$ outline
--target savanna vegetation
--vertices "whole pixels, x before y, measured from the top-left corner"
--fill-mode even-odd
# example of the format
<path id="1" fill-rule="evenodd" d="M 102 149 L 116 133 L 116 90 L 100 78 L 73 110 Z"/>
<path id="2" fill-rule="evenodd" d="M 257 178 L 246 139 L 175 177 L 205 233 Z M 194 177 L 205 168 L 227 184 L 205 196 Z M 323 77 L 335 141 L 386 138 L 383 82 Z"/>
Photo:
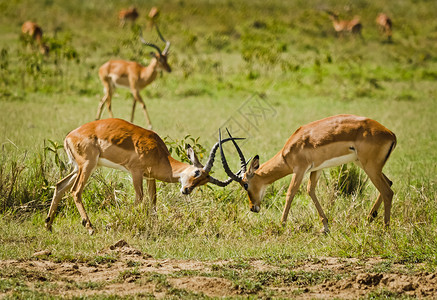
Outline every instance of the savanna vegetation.
<path id="1" fill-rule="evenodd" d="M 424 0 L 376 1 L 280 1 L 218 0 L 122 1 L 0 0 L 0 254 L 0 260 L 29 259 L 35 251 L 50 249 L 49 260 L 94 263 L 100 259 L 96 252 L 121 239 L 157 259 L 234 260 L 242 264 L 257 258 L 278 264 L 285 261 L 290 264 L 323 256 L 364 259 L 371 257 L 382 258 L 386 264 L 401 263 L 412 272 L 435 272 L 437 264 L 437 126 L 435 121 L 437 89 L 437 2 Z M 154 30 L 146 30 L 147 13 L 154 4 L 160 9 L 159 25 L 162 33 L 171 43 L 169 62 L 173 73 L 162 73 L 156 81 L 142 91 L 155 131 L 165 140 L 174 157 L 184 160 L 184 143 L 191 143 L 204 161 L 208 150 L 217 141 L 219 128 L 230 128 L 234 136 L 245 137 L 245 142 L 240 144 L 247 158 L 258 153 L 262 163 L 278 152 L 288 138 L 299 126 L 327 116 L 343 113 L 362 115 L 377 120 L 396 134 L 398 143 L 384 170 L 393 183 L 394 195 L 390 230 L 384 230 L 382 212 L 372 224 L 365 219 L 378 193 L 360 169 L 351 165 L 325 170 L 316 191 L 330 222 L 330 235 L 319 234 L 322 225 L 304 184 L 294 200 L 286 227 L 281 227 L 280 220 L 290 176 L 270 185 L 259 214 L 250 213 L 244 191 L 235 182 L 225 188 L 208 185 L 198 188 L 189 196 L 181 195 L 177 184 L 158 183 L 157 215 L 148 214 L 148 202 L 136 207 L 133 187 L 128 173 L 106 169 L 98 169 L 89 181 L 83 196 L 86 209 L 97 233 L 90 237 L 80 223 L 80 217 L 70 194 L 64 197 L 53 225 L 53 233 L 44 230 L 44 222 L 56 182 L 70 170 L 62 145 L 65 135 L 73 129 L 94 119 L 103 91 L 97 73 L 100 66 L 109 59 L 118 58 L 149 64 L 151 48 L 139 43 L 138 36 L 141 27 L 145 39 L 157 44 L 162 43 Z M 363 36 L 336 33 L 326 10 L 335 11 L 345 19 L 360 15 Z M 38 22 L 44 31 L 43 40 L 50 50 L 48 55 L 41 54 L 28 38 L 20 36 L 21 24 L 27 20 Z M 128 90 L 118 89 L 112 103 L 114 116 L 129 120 L 132 101 Z M 140 14 L 135 25 L 119 26 L 118 11 L 135 4 Z M 390 42 L 380 31 L 374 19 L 382 11 L 393 19 L 393 35 Z M 248 295 L 256 295 L 266 282 L 250 273 Z M 246 281 L 241 265 L 226 276 L 235 282 Z M 238 156 L 230 145 L 226 145 L 227 158 L 235 170 L 238 165 Z M 17 291 L 18 283 L 9 279 L 0 286 L 0 292 Z M 218 159 L 213 169 L 215 178 L 227 178 Z M 146 127 L 146 122 L 138 106 L 134 123 Z M 331 274 L 313 273 L 317 283 Z M 15 272 L 1 271 L 0 278 Z M 174 296 L 196 296 L 182 293 Z M 19 289 L 12 297 L 20 297 Z M 103 261 L 118 259 L 111 256 Z"/>

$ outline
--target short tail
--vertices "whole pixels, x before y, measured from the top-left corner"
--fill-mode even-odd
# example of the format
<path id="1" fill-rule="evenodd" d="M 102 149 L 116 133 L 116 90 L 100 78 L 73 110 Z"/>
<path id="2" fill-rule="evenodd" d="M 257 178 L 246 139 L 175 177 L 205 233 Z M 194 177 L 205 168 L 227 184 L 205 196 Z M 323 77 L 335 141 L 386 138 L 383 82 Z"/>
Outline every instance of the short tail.
<path id="1" fill-rule="evenodd" d="M 74 169 L 73 170 L 73 171 L 77 169 L 77 164 L 75 160 L 69 144 L 68 142 L 68 138 L 67 137 L 64 141 L 64 148 L 69 159 L 68 164 L 73 164 Z"/>
<path id="2" fill-rule="evenodd" d="M 385 164 L 389 158 L 391 154 L 395 148 L 397 143 L 396 136 L 394 136 L 394 140 L 393 141 L 385 158 L 384 163 Z"/>

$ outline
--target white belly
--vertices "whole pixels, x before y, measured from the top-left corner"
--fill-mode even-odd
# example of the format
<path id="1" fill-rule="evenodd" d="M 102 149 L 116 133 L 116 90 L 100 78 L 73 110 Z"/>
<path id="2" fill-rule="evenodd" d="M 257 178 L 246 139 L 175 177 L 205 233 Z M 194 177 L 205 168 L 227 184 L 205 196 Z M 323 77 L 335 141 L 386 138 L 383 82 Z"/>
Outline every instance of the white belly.
<path id="1" fill-rule="evenodd" d="M 122 171 L 129 172 L 124 166 L 114 163 L 108 160 L 103 158 L 99 158 L 98 161 L 98 165 L 101 166 L 107 167 L 120 170 Z"/>
<path id="2" fill-rule="evenodd" d="M 323 169 L 337 166 L 352 162 L 357 160 L 357 156 L 355 152 L 353 152 L 353 153 L 342 156 L 332 158 L 323 162 L 319 165 L 318 166 L 314 166 L 308 171 L 315 171 Z"/>
<path id="3" fill-rule="evenodd" d="M 116 87 L 129 88 L 129 81 L 127 76 L 123 76 L 121 77 L 115 74 L 109 74 L 108 76 L 111 78 L 112 82 Z"/>

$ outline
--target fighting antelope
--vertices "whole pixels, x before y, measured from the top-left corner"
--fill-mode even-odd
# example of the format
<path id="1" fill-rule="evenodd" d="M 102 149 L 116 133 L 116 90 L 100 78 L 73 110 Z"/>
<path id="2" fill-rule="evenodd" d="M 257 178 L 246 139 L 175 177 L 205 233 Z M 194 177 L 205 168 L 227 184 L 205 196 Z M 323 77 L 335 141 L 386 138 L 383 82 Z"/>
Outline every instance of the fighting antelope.
<path id="1" fill-rule="evenodd" d="M 338 14 L 335 13 L 328 10 L 326 10 L 333 24 L 334 29 L 338 35 L 340 35 L 344 33 L 350 33 L 358 35 L 360 35 L 361 37 L 362 25 L 358 16 L 356 16 L 351 20 L 340 20 Z"/>
<path id="2" fill-rule="evenodd" d="M 125 171 L 131 174 L 136 195 L 135 202 L 140 203 L 143 198 L 143 177 L 147 182 L 148 196 L 152 204 L 152 209 L 156 212 L 156 180 L 172 183 L 181 182 L 181 194 L 188 194 L 197 186 L 211 183 L 222 187 L 227 185 L 233 180 L 221 181 L 209 175 L 214 162 L 215 154 L 219 145 L 218 141 L 212 148 L 207 162 L 204 167 L 199 161 L 193 149 L 188 145 L 187 154 L 193 165 L 175 160 L 170 154 L 163 140 L 154 132 L 120 119 L 104 119 L 87 123 L 70 132 L 64 140 L 64 147 L 67 154 L 74 167 L 72 172 L 56 184 L 54 195 L 45 223 L 47 229 L 51 229 L 57 207 L 64 193 L 71 188 L 74 201 L 81 216 L 83 225 L 88 229 L 89 233 L 93 234 L 94 230 L 82 203 L 81 195 L 85 185 L 92 172 L 99 166 L 104 166 Z"/>
<path id="3" fill-rule="evenodd" d="M 136 8 L 135 7 L 131 7 L 128 9 L 122 10 L 120 11 L 118 16 L 121 28 L 122 27 L 124 27 L 126 23 L 126 21 L 130 21 L 132 24 L 135 23 L 136 19 L 138 18 L 139 14 Z"/>
<path id="4" fill-rule="evenodd" d="M 368 216 L 369 221 L 376 217 L 379 206 L 384 200 L 384 225 L 389 226 L 393 192 L 391 188 L 392 183 L 382 172 L 383 167 L 396 145 L 396 135 L 376 121 L 368 118 L 351 115 L 337 115 L 307 124 L 301 127 L 294 132 L 280 151 L 272 158 L 260 166 L 258 154 L 254 158 L 247 170 L 244 155 L 235 142 L 233 142 L 239 154 L 241 162 L 241 176 L 232 173 L 226 161 L 221 144 L 220 149 L 222 157 L 222 163 L 227 174 L 247 191 L 249 200 L 250 210 L 254 212 L 259 212 L 261 203 L 268 185 L 285 176 L 293 174 L 286 196 L 286 204 L 283 211 L 281 222 L 285 224 L 292 201 L 306 173 L 310 173 L 307 190 L 315 205 L 324 227 L 324 233 L 329 232 L 328 221 L 316 196 L 315 189 L 319 178 L 323 169 L 340 165 L 350 162 L 354 162 L 364 170 L 380 193 Z"/>
<path id="5" fill-rule="evenodd" d="M 390 18 L 384 13 L 380 13 L 375 20 L 377 24 L 378 24 L 381 31 L 384 35 L 386 35 L 389 42 L 391 41 L 392 33 L 392 22 Z"/>
<path id="6" fill-rule="evenodd" d="M 99 69 L 99 76 L 104 88 L 105 95 L 100 102 L 97 111 L 96 120 L 100 119 L 103 106 L 105 102 L 110 116 L 114 118 L 111 107 L 112 96 L 116 86 L 129 88 L 134 98 L 131 119 L 133 123 L 136 103 L 139 102 L 142 107 L 149 129 L 151 129 L 152 125 L 144 102 L 140 95 L 140 91 L 150 84 L 157 78 L 158 70 L 162 69 L 171 73 L 171 68 L 167 61 L 170 42 L 165 40 L 156 26 L 159 37 L 166 43 L 164 50 L 161 50 L 157 45 L 145 41 L 140 34 L 140 39 L 142 43 L 155 49 L 157 52 L 151 52 L 152 59 L 149 65 L 146 67 L 134 61 L 118 60 L 111 60 L 103 64 Z"/>
<path id="7" fill-rule="evenodd" d="M 22 35 L 30 37 L 33 41 L 35 41 L 39 49 L 42 54 L 47 55 L 49 52 L 49 47 L 44 43 L 42 38 L 43 34 L 43 32 L 41 28 L 37 23 L 29 21 L 26 21 L 22 26 L 21 31 L 22 29 Z"/>

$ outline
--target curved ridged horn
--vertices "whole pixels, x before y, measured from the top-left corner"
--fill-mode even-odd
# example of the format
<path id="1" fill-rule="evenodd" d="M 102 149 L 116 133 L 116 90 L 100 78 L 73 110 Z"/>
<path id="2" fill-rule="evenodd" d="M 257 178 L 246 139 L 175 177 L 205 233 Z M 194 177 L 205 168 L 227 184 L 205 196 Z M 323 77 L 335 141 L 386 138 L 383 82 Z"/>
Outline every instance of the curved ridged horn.
<path id="1" fill-rule="evenodd" d="M 218 186 L 223 187 L 224 187 L 230 184 L 233 180 L 234 179 L 230 178 L 229 179 L 225 181 L 221 181 L 211 176 L 209 178 L 209 182 Z"/>
<path id="2" fill-rule="evenodd" d="M 152 43 L 148 42 L 145 40 L 144 39 L 142 35 L 142 31 L 140 27 L 140 31 L 139 36 L 141 42 L 146 45 L 152 47 L 161 55 L 162 55 L 162 53 L 159 47 L 156 45 Z"/>
<path id="3" fill-rule="evenodd" d="M 209 173 L 213 165 L 215 157 L 216 151 L 218 150 L 220 143 L 224 143 L 231 140 L 241 140 L 245 138 L 228 138 L 222 141 L 221 140 L 214 145 L 211 150 L 208 160 L 203 169 L 204 169 L 205 172 Z"/>
<path id="4" fill-rule="evenodd" d="M 170 42 L 166 40 L 165 40 L 160 31 L 158 25 L 155 25 L 157 32 L 160 38 L 166 45 L 163 51 L 162 52 L 163 55 L 167 55 L 170 47 Z"/>
<path id="5" fill-rule="evenodd" d="M 243 174 L 246 172 L 246 166 L 248 162 L 246 162 L 244 155 L 239 147 L 231 135 L 228 129 L 226 127 L 226 130 L 230 138 L 231 138 L 234 145 L 239 155 L 241 167 L 241 170 Z"/>
<path id="6" fill-rule="evenodd" d="M 226 181 L 222 181 L 215 178 L 211 176 L 209 178 L 209 182 L 218 186 L 223 187 L 227 186 L 228 185 L 233 181 L 235 181 L 231 178 L 227 179 Z M 238 172 L 237 173 L 237 177 L 240 174 L 241 170 Z"/>
<path id="7" fill-rule="evenodd" d="M 226 173 L 231 179 L 235 181 L 240 182 L 242 181 L 242 178 L 237 175 L 238 174 L 243 170 L 243 168 L 236 174 L 233 173 L 230 169 L 225 157 L 224 152 L 222 147 L 221 132 L 219 129 L 219 145 L 222 163 L 224 169 Z M 239 148 L 233 140 L 233 138 L 230 140 L 232 140 L 237 149 L 238 152 L 239 150 Z M 244 167 L 245 169 L 245 164 L 244 157 L 243 156 Z"/>

